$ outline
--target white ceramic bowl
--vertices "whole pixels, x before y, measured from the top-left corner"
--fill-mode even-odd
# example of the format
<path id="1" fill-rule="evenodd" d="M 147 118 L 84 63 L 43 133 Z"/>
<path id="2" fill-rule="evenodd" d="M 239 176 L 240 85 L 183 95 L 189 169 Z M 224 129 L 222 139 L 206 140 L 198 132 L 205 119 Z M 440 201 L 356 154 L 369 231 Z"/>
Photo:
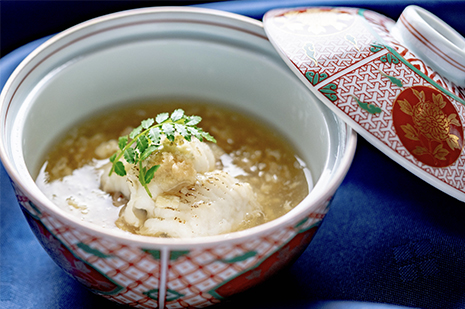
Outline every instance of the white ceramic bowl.
<path id="1" fill-rule="evenodd" d="M 350 166 L 356 146 L 356 134 L 319 102 L 282 61 L 267 39 L 260 22 L 233 14 L 210 10 L 187 8 L 151 8 L 123 12 L 101 17 L 76 26 L 53 37 L 28 56 L 11 76 L 1 94 L 1 159 L 10 176 L 21 207 L 32 229 L 47 252 L 64 270 L 95 292 L 115 301 L 143 308 L 203 306 L 220 302 L 223 298 L 255 285 L 295 259 L 307 246 L 327 211 L 331 199 Z M 223 235 L 190 239 L 162 239 L 119 233 L 78 219 L 62 211 L 43 195 L 34 182 L 41 160 L 51 143 L 71 125 L 86 116 L 121 102 L 171 96 L 207 99 L 236 107 L 276 124 L 276 129 L 288 137 L 310 169 L 315 184 L 312 192 L 294 209 L 278 219 L 244 231 Z"/>

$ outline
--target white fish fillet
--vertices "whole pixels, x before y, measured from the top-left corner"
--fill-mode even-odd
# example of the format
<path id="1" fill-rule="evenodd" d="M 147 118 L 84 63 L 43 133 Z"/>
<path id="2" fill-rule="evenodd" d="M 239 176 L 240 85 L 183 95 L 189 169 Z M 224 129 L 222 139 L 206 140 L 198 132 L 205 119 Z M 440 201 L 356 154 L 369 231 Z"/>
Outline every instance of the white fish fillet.
<path id="1" fill-rule="evenodd" d="M 145 221 L 142 231 L 146 234 L 154 235 L 165 234 L 174 237 L 193 237 L 215 235 L 229 232 L 238 228 L 244 220 L 253 218 L 262 215 L 260 206 L 257 202 L 250 184 L 242 183 L 224 171 L 214 171 L 197 175 L 197 180 L 194 185 L 184 187 L 176 193 L 160 195 L 155 204 L 154 216 Z"/>
<path id="2" fill-rule="evenodd" d="M 101 184 L 104 191 L 111 192 L 120 192 L 130 200 L 121 215 L 125 223 L 139 230 L 142 234 L 147 235 L 177 237 L 193 237 L 213 235 L 230 232 L 238 228 L 243 221 L 262 215 L 261 208 L 257 201 L 250 185 L 241 182 L 224 171 L 215 170 L 215 158 L 213 152 L 207 144 L 193 138 L 191 142 L 184 141 L 180 146 L 168 145 L 162 151 L 154 156 L 152 164 L 161 164 L 154 178 L 148 185 L 152 198 L 147 193 L 138 180 L 138 169 L 134 165 L 124 162 L 127 172 L 125 178 L 114 174 L 107 176 L 111 165 L 106 166 L 101 179 Z"/>

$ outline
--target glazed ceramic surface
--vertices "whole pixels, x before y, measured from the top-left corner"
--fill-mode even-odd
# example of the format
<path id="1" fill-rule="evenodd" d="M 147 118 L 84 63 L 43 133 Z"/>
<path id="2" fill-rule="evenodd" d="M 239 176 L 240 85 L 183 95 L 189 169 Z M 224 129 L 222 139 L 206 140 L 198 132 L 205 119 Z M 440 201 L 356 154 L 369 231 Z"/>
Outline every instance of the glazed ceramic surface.
<path id="1" fill-rule="evenodd" d="M 360 134 L 394 160 L 421 178 L 461 201 L 465 201 L 465 156 L 464 152 L 465 90 L 451 81 L 462 83 L 465 70 L 463 59 L 465 39 L 430 14 L 416 7 L 408 7 L 396 24 L 393 20 L 370 10 L 350 8 L 311 7 L 313 8 L 279 9 L 268 12 L 264 18 L 265 29 L 270 39 L 290 67 L 315 94 L 322 101 Z M 434 67 L 443 66 L 444 77 L 430 67 L 429 62 Z M 422 30 L 419 24 L 424 24 L 426 19 L 432 29 Z M 430 33 L 434 34 L 442 40 L 427 39 Z M 443 45 L 458 52 L 449 54 Z M 411 50 L 423 50 L 420 57 Z M 431 55 L 432 51 L 448 53 Z M 446 75 L 449 70 L 452 74 Z"/>
<path id="2" fill-rule="evenodd" d="M 435 15 L 418 6 L 412 5 L 406 8 L 401 15 L 398 21 L 391 31 L 393 35 L 407 46 L 430 66 L 436 71 L 461 87 L 465 87 L 465 38 Z"/>
<path id="3" fill-rule="evenodd" d="M 269 42 L 259 22 L 233 14 L 199 9 L 164 8 L 128 11 L 98 18 L 72 28 L 50 39 L 26 58 L 9 79 L 1 95 L 1 141 L 0 152 L 3 163 L 11 178 L 20 205 L 33 231 L 47 252 L 70 275 L 96 293 L 117 302 L 141 308 L 182 308 L 212 305 L 265 279 L 299 256 L 311 240 L 327 211 L 332 196 L 348 170 L 354 154 L 356 134 L 320 102 L 315 97 L 284 64 Z M 40 192 L 34 182 L 43 156 L 52 142 L 65 130 L 83 118 L 124 102 L 163 97 L 186 97 L 211 101 L 241 109 L 250 114 L 273 123 L 280 119 L 275 127 L 292 142 L 312 173 L 315 188 L 304 201 L 287 214 L 273 221 L 241 232 L 193 239 L 165 239 L 140 236 L 112 230 L 80 220 L 60 210 Z"/>

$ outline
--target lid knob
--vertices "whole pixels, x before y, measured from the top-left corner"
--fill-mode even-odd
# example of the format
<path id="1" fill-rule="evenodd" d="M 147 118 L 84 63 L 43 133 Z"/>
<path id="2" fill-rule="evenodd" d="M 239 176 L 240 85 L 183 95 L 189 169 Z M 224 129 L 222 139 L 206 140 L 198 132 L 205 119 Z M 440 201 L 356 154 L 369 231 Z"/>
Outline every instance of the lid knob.
<path id="1" fill-rule="evenodd" d="M 423 8 L 413 5 L 409 5 L 404 10 L 392 31 L 393 35 L 407 46 L 420 58 L 436 71 L 453 82 L 458 86 L 465 87 L 465 38 L 438 17 Z"/>

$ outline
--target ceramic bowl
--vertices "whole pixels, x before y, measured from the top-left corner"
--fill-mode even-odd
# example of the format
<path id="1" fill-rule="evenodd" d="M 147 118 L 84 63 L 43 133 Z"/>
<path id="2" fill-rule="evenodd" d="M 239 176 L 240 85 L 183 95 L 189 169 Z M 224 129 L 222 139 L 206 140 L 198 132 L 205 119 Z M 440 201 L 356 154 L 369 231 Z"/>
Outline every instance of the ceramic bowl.
<path id="1" fill-rule="evenodd" d="M 257 284 L 296 259 L 307 246 L 328 210 L 329 203 L 351 164 L 356 144 L 356 134 L 318 101 L 282 61 L 269 42 L 260 22 L 233 14 L 204 9 L 182 8 L 150 8 L 123 12 L 97 18 L 71 28 L 51 38 L 28 56 L 11 76 L 1 95 L 1 159 L 11 179 L 20 205 L 32 230 L 54 261 L 70 275 L 96 293 L 116 302 L 142 308 L 168 308 L 201 307 L 218 303 L 225 298 Z M 314 184 L 312 192 L 297 206 L 285 215 L 265 224 L 243 231 L 222 235 L 190 239 L 165 239 L 120 233 L 81 220 L 62 211 L 43 195 L 34 182 L 42 158 L 53 141 L 78 120 L 120 102 L 170 96 L 206 99 L 236 107 L 271 122 L 277 118 L 276 128 L 294 144 L 311 171 Z"/>

